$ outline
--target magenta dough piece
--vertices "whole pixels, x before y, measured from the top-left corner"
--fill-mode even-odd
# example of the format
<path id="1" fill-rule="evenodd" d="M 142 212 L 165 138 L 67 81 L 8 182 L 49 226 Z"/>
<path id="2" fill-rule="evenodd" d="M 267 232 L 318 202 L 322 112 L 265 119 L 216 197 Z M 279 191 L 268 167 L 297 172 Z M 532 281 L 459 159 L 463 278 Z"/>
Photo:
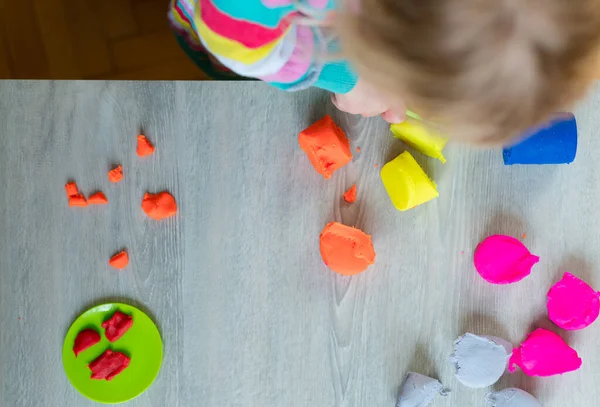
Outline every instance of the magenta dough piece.
<path id="1" fill-rule="evenodd" d="M 595 292 L 588 284 L 575 276 L 567 272 L 563 276 L 549 291 L 547 295 L 547 306 L 549 319 L 561 328 L 568 330 L 576 330 L 585 328 L 594 322 L 597 318 L 600 312 L 599 293 Z"/>
<path id="2" fill-rule="evenodd" d="M 492 235 L 483 240 L 476 248 L 474 256 L 474 264 L 476 269 L 483 279 L 494 284 L 508 284 L 518 282 L 530 274 L 533 266 L 539 261 L 539 257 L 531 254 L 527 248 L 518 240 L 512 237 L 503 235 Z"/>
<path id="3" fill-rule="evenodd" d="M 526 375 L 533 376 L 551 376 L 565 373 L 579 369 L 582 363 L 576 351 L 568 346 L 560 336 L 550 331 L 541 328 L 533 331 L 519 347 L 513 350 L 513 354 L 509 360 L 508 368 L 511 373 L 516 370 L 515 365 L 519 366 Z"/>

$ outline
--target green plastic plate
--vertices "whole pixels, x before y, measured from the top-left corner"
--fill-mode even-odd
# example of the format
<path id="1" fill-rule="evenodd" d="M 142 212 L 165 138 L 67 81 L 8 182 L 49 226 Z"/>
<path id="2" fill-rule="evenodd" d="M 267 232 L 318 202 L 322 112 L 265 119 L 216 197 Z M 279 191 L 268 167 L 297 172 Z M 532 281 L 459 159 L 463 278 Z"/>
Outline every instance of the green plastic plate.
<path id="1" fill-rule="evenodd" d="M 97 306 L 85 312 L 76 319 L 68 330 L 63 344 L 62 359 L 65 372 L 70 382 L 81 394 L 90 399 L 102 403 L 110 404 L 126 402 L 136 397 L 149 388 L 157 376 L 162 362 L 162 343 L 160 334 L 155 324 L 144 312 L 130 305 L 118 303 L 110 303 Z M 107 349 L 122 352 L 132 359 L 129 366 L 120 374 L 110 381 L 102 380 L 92 380 L 88 364 L 102 354 Z M 109 342 L 106 338 L 101 324 L 112 316 L 118 310 L 133 317 L 133 325 L 120 339 L 113 343 Z M 87 328 L 92 328 L 102 335 L 100 342 L 80 353 L 76 359 L 73 349 L 74 341 L 79 332 Z"/>

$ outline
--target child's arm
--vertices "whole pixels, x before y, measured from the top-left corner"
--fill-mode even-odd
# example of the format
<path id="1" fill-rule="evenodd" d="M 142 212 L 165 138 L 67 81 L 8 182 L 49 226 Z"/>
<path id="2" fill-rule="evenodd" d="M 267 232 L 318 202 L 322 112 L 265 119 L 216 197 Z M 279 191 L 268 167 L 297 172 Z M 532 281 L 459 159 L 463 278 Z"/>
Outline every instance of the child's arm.
<path id="1" fill-rule="evenodd" d="M 309 0 L 299 1 L 299 6 L 291 0 L 195 0 L 195 5 L 193 21 L 194 28 L 203 44 L 222 64 L 240 75 L 261 79 L 281 89 L 288 90 L 297 90 L 315 86 L 336 93 L 347 93 L 355 86 L 357 78 L 346 61 L 328 60 L 327 55 L 335 50 L 327 49 L 327 42 L 318 23 L 326 17 L 331 1 L 323 0 Z M 178 0 L 182 8 L 185 12 L 186 0 Z"/>
<path id="2" fill-rule="evenodd" d="M 382 114 L 383 118 L 391 122 L 399 122 L 403 117 L 403 110 L 394 109 L 377 98 L 377 94 L 362 82 L 357 86 L 357 77 L 346 61 L 333 59 L 327 55 L 335 55 L 338 51 L 336 41 L 328 41 L 325 37 L 324 23 L 333 6 L 333 0 L 172 0 L 170 17 L 175 29 L 185 31 L 192 43 L 200 44 L 229 69 L 241 75 L 261 79 L 281 89 L 290 91 L 303 89 L 313 86 L 327 90 L 335 94 L 334 103 L 342 110 L 350 113 L 371 116 Z"/>

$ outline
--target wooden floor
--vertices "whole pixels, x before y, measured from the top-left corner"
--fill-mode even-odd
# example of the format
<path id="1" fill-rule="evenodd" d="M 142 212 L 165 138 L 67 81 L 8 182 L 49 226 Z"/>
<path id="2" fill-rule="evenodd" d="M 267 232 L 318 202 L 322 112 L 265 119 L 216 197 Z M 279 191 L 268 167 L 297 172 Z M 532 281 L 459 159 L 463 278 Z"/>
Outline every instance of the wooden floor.
<path id="1" fill-rule="evenodd" d="M 163 364 L 156 382 L 137 399 L 119 407 L 313 407 L 393 407 L 404 375 L 408 370 L 437 377 L 451 392 L 447 398 L 438 397 L 431 407 L 484 407 L 486 389 L 468 389 L 456 380 L 450 359 L 454 339 L 466 332 L 499 336 L 517 346 L 535 327 L 556 330 L 584 359 L 581 370 L 556 377 L 527 377 L 520 371 L 506 375 L 494 388 L 519 387 L 536 395 L 544 407 L 593 407 L 600 397 L 600 320 L 582 331 L 561 331 L 547 319 L 546 292 L 568 270 L 600 290 L 600 174 L 597 163 L 600 152 L 600 86 L 576 111 L 580 136 L 576 161 L 568 166 L 503 166 L 501 149 L 481 150 L 450 143 L 445 149 L 446 165 L 410 150 L 439 188 L 439 198 L 404 213 L 395 210 L 380 179 L 380 167 L 406 148 L 389 134 L 389 127 L 383 120 L 342 114 L 333 107 L 326 92 L 317 89 L 289 93 L 258 83 L 192 82 L 0 81 L 0 407 L 100 407 L 71 388 L 63 371 L 60 349 L 69 326 L 84 309 L 113 300 L 143 308 L 159 326 L 164 346 Z M 541 260 L 529 277 L 516 284 L 499 286 L 486 283 L 473 269 L 472 252 L 483 237 L 497 233 L 518 236 Z M 327 269 L 319 253 L 319 233 L 333 220 L 357 227 L 372 235 L 377 257 L 371 269 L 357 276 L 343 277 Z M 297 132 L 329 113 L 350 138 L 354 159 L 326 180 L 314 170 L 297 142 Z M 177 199 L 178 215 L 160 222 L 146 218 L 139 204 L 145 191 L 169 190 Z M 109 198 L 109 205 L 69 209 L 63 184 L 74 179 L 85 194 L 101 189 Z M 135 153 L 135 139 L 140 125 L 156 146 L 156 154 L 141 160 Z M 108 267 L 108 257 L 125 247 L 129 251 L 130 265 L 120 272 Z M 112 163 L 123 164 L 124 181 L 110 184 L 105 173 Z M 342 201 L 342 193 L 356 182 L 359 196 L 351 206 Z"/>
<path id="2" fill-rule="evenodd" d="M 35 79 L 138 79 L 142 80 L 165 79 L 205 79 L 204 75 L 187 57 L 177 44 L 168 26 L 166 16 L 169 0 L 0 0 L 0 79 L 12 78 Z"/>

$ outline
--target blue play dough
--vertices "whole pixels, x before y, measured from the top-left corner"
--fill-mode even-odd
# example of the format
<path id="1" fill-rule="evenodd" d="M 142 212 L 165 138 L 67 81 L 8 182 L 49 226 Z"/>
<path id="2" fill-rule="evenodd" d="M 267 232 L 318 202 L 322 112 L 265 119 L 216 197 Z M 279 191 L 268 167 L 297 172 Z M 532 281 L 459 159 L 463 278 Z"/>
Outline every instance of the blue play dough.
<path id="1" fill-rule="evenodd" d="M 577 145 L 577 128 L 575 116 L 569 113 L 568 116 L 552 122 L 543 128 L 530 135 L 526 136 L 524 140 L 512 146 L 504 147 L 503 152 L 504 165 L 523 164 L 568 164 L 574 161 L 576 155 Z"/>

